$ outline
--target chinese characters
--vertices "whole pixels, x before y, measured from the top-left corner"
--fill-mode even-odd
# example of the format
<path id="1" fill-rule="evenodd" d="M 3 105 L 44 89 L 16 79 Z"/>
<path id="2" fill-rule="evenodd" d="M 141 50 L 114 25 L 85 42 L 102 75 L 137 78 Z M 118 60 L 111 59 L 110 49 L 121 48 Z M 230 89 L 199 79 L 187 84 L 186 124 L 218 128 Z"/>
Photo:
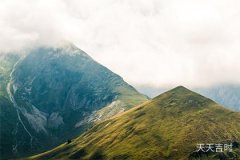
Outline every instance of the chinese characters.
<path id="1" fill-rule="evenodd" d="M 215 153 L 219 152 L 223 152 L 225 151 L 229 152 L 233 152 L 232 151 L 233 144 L 231 143 L 229 144 L 197 144 L 197 148 L 196 152 L 217 152 Z"/>

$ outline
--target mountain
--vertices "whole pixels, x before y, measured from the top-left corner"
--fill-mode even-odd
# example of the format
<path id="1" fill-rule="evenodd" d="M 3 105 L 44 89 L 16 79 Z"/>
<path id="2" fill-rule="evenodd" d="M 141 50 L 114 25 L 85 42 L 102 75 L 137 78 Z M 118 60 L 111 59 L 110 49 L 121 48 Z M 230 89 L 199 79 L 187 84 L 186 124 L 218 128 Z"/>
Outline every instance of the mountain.
<path id="1" fill-rule="evenodd" d="M 16 138 L 15 136 L 16 132 L 21 132 L 23 131 L 21 127 L 19 127 L 17 131 L 16 129 L 19 124 L 18 121 L 17 112 L 16 110 L 9 99 L 7 92 L 7 85 L 9 81 L 9 76 L 12 68 L 15 62 L 19 59 L 18 55 L 11 54 L 5 55 L 0 54 L 0 158 L 3 159 L 8 155 L 8 156 L 15 153 L 15 145 Z"/>
<path id="2" fill-rule="evenodd" d="M 5 158 L 22 156 L 26 154 L 34 153 L 48 149 L 66 141 L 68 139 L 80 134 L 95 123 L 109 118 L 118 113 L 126 110 L 147 100 L 147 98 L 141 94 L 123 80 L 121 77 L 95 61 L 83 51 L 72 44 L 67 44 L 59 48 L 43 47 L 36 48 L 25 54 L 13 54 L 2 55 L 0 59 L 0 120 L 1 124 L 0 139 L 0 156 Z"/>
<path id="3" fill-rule="evenodd" d="M 215 159 L 234 159 L 234 157 L 240 157 L 240 113 L 231 111 L 225 108 L 211 100 L 187 89 L 181 86 L 179 86 L 156 97 L 124 113 L 121 113 L 110 119 L 96 125 L 70 143 L 65 143 L 50 151 L 28 158 L 33 160 L 52 159 L 95 159 L 100 160 L 105 159 L 112 160 L 110 159 L 118 160 L 129 159 L 133 160 L 144 159 L 179 160 L 194 159 L 208 160 Z M 219 144 L 233 144 L 233 152 L 214 153 L 196 152 L 198 144 L 210 144 L 208 143 Z"/>
<path id="4" fill-rule="evenodd" d="M 201 94 L 209 98 L 226 107 L 235 111 L 240 111 L 240 85 L 238 84 L 224 84 L 220 85 L 217 85 L 206 87 L 191 88 L 192 90 Z M 152 98 L 159 94 L 169 90 L 169 88 L 165 88 L 148 86 L 136 86 L 137 89 L 141 92 Z"/>
<path id="5" fill-rule="evenodd" d="M 212 99 L 220 104 L 221 104 L 231 109 L 236 111 L 240 111 L 240 85 L 236 85 L 224 84 L 226 85 L 221 85 L 205 88 L 197 88 L 194 90 Z"/>

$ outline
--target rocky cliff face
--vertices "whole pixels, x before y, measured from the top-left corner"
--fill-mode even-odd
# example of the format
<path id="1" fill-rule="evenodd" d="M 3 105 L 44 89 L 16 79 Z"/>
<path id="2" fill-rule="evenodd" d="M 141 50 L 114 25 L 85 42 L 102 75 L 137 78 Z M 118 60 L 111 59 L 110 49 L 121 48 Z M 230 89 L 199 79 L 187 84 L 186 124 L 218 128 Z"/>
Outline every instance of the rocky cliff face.
<path id="1" fill-rule="evenodd" d="M 24 153 L 30 153 L 40 151 L 46 149 L 46 146 L 54 146 L 80 133 L 91 126 L 94 122 L 103 120 L 141 103 L 146 100 L 146 97 L 137 92 L 133 87 L 129 85 L 120 77 L 95 61 L 83 51 L 71 44 L 58 48 L 38 48 L 25 55 L 14 59 L 9 66 L 7 74 L 1 74 L 1 77 L 7 77 L 1 87 L 7 89 L 4 96 L 15 112 L 17 126 L 13 129 L 17 132 L 8 138 L 14 137 L 16 139 L 13 145 L 15 148 L 14 152 L 18 155 Z M 6 107 L 3 103 L 1 109 Z M 6 133 L 1 132 L 1 137 Z M 0 117 L 5 117 L 8 115 L 3 115 Z M 17 129 L 21 127 L 21 132 Z M 10 151 L 13 152 L 13 146 Z M 13 120 L 6 120 L 10 122 Z"/>

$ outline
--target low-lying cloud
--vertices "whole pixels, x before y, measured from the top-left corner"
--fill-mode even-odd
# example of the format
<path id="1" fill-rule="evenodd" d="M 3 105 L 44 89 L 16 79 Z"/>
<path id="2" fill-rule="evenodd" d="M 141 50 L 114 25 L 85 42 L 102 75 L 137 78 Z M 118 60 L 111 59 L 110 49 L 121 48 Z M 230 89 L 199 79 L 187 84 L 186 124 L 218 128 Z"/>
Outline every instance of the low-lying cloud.
<path id="1" fill-rule="evenodd" d="M 0 47 L 1 51 L 8 51 L 12 50 L 16 51 L 41 45 L 55 45 L 63 40 L 72 42 L 85 51 L 98 61 L 106 66 L 126 79 L 129 83 L 137 85 L 168 86 L 180 84 L 190 86 L 205 86 L 224 83 L 240 83 L 240 48 L 239 44 L 240 40 L 240 2 L 237 0 L 164 0 L 104 0 L 100 1 L 96 0 L 38 0 L 34 1 L 28 0 L 0 0 Z"/>

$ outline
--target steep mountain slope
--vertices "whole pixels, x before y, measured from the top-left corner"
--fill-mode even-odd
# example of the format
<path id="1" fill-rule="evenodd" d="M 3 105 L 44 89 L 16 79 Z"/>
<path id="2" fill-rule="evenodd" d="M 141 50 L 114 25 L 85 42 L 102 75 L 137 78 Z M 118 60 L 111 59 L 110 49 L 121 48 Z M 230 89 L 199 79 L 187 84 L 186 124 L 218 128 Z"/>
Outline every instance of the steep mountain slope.
<path id="1" fill-rule="evenodd" d="M 8 83 L 10 78 L 10 74 L 12 69 L 14 65 L 20 57 L 19 55 L 16 55 L 12 53 L 11 54 L 7 54 L 7 55 L 0 54 L 0 96 L 3 96 L 8 97 L 6 89 Z"/>
<path id="2" fill-rule="evenodd" d="M 12 68 L 19 58 L 19 56 L 17 55 L 10 54 L 6 55 L 0 54 L 0 157 L 3 158 L 8 154 L 12 154 L 16 152 L 15 147 L 16 147 L 15 143 L 16 139 L 16 134 L 17 130 L 21 130 L 23 128 L 16 129 L 18 125 L 17 114 L 17 113 L 11 102 L 8 97 L 7 90 L 7 85 L 9 81 L 10 77 L 11 68 Z"/>
<path id="3" fill-rule="evenodd" d="M 1 109 L 1 129 L 0 133 L 1 139 L 0 153 L 2 157 L 9 157 L 32 153 L 44 150 L 57 145 L 79 134 L 96 122 L 102 121 L 128 109 L 147 100 L 147 98 L 136 91 L 133 87 L 128 84 L 120 77 L 95 61 L 83 51 L 71 44 L 57 48 L 48 48 L 44 47 L 35 49 L 29 53 L 15 58 L 2 58 L 5 62 L 0 64 L 1 68 L 5 68 L 0 73 L 1 85 L 0 89 L 1 97 L 1 101 L 0 105 Z M 10 147 L 3 148 L 8 142 Z M 8 123 L 14 124 L 8 128 Z M 7 119 L 10 115 L 13 119 Z M 9 135 L 7 138 L 3 135 Z"/>
<path id="4" fill-rule="evenodd" d="M 240 155 L 240 150 L 239 146 L 240 138 L 240 113 L 230 111 L 217 104 L 213 101 L 189 90 L 180 86 L 136 107 L 124 113 L 119 114 L 113 118 L 98 124 L 82 135 L 68 144 L 63 144 L 56 148 L 45 153 L 29 158 L 34 160 L 49 159 L 122 159 L 158 159 L 175 160 L 198 159 L 220 159 L 225 157 L 232 158 Z M 203 154 L 205 153 L 194 153 L 197 149 L 197 144 L 208 144 L 210 143 L 217 144 L 234 143 L 233 152 L 215 153 Z"/>

